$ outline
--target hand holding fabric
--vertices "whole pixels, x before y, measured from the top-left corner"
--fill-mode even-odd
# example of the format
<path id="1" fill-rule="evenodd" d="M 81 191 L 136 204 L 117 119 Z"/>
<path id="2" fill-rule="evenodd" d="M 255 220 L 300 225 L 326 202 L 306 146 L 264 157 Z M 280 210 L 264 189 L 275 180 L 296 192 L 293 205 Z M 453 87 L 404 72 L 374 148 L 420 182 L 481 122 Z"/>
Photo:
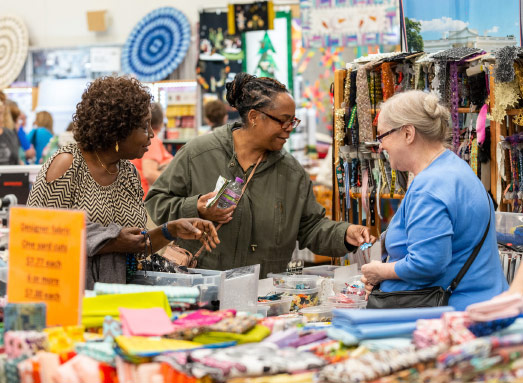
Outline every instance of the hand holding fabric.
<path id="1" fill-rule="evenodd" d="M 221 209 L 217 207 L 217 202 L 212 206 L 207 208 L 206 206 L 207 202 L 215 196 L 217 192 L 213 192 L 203 195 L 198 199 L 197 206 L 198 212 L 200 217 L 207 220 L 216 222 L 222 224 L 227 223 L 232 220 L 232 216 L 234 209 L 235 211 L 236 206 L 232 206 L 226 209 Z"/>

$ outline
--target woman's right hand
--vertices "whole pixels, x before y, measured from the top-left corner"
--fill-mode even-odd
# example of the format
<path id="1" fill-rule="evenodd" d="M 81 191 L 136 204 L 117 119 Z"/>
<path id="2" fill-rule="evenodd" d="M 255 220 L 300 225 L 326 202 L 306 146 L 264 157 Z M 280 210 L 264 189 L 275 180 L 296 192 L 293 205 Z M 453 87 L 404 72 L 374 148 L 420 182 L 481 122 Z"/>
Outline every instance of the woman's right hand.
<path id="1" fill-rule="evenodd" d="M 200 217 L 204 219 L 222 224 L 229 223 L 232 219 L 232 215 L 236 207 L 237 206 L 233 206 L 226 209 L 221 209 L 217 207 L 218 203 L 217 202 L 212 206 L 208 208 L 206 206 L 207 202 L 215 196 L 217 192 L 212 192 L 207 194 L 203 195 L 198 199 L 197 206 L 198 212 Z"/>
<path id="2" fill-rule="evenodd" d="M 204 244 L 207 250 L 210 251 L 217 246 L 220 242 L 215 226 L 211 221 L 205 220 L 198 218 L 183 218 L 168 222 L 167 227 L 171 234 L 172 235 L 184 239 L 191 239 L 198 240 Z"/>

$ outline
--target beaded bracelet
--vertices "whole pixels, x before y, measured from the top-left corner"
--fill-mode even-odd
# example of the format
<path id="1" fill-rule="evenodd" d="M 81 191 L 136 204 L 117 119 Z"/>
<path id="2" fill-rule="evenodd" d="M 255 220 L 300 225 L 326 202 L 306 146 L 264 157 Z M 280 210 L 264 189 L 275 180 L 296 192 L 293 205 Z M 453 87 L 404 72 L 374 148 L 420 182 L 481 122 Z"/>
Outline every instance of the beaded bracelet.
<path id="1" fill-rule="evenodd" d="M 162 233 L 164 237 L 168 240 L 172 242 L 172 241 L 176 241 L 176 238 L 172 236 L 167 227 L 167 223 L 164 223 L 161 227 Z"/>

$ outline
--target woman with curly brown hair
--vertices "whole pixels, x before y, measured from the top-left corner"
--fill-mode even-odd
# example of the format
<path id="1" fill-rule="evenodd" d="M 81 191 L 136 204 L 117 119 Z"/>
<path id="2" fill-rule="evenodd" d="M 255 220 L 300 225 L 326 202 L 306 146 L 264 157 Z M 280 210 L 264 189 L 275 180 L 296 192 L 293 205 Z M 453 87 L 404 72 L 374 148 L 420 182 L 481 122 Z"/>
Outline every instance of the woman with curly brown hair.
<path id="1" fill-rule="evenodd" d="M 84 210 L 87 214 L 87 253 L 88 257 L 86 283 L 88 289 L 92 288 L 95 282 L 124 283 L 132 277 L 138 266 L 137 255 L 151 253 L 165 246 L 176 237 L 202 241 L 206 246 L 208 251 L 219 242 L 215 229 L 211 222 L 200 219 L 181 219 L 168 222 L 157 228 L 149 231 L 144 230 L 147 218 L 143 200 L 143 192 L 136 169 L 129 160 L 141 158 L 147 150 L 154 133 L 151 128 L 151 97 L 146 88 L 135 79 L 120 77 L 108 77 L 94 80 L 85 91 L 73 117 L 74 125 L 73 132 L 76 143 L 62 147 L 44 164 L 31 191 L 28 202 L 28 206 L 75 209 Z"/>

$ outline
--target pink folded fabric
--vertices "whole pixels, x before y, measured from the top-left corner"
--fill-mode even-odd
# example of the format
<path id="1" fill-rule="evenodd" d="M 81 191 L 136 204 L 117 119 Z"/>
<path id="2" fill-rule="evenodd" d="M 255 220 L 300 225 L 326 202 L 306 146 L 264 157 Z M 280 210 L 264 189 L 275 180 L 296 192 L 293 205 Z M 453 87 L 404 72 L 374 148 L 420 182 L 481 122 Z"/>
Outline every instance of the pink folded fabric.
<path id="1" fill-rule="evenodd" d="M 469 305 L 466 310 L 473 321 L 480 322 L 486 322 L 506 318 L 514 317 L 520 314 L 523 310 L 523 297 L 519 294 L 512 294 L 510 295 L 506 295 L 495 297 L 487 301 Z"/>
<path id="2" fill-rule="evenodd" d="M 467 312 L 448 312 L 443 314 L 440 319 L 420 320 L 416 321 L 416 329 L 413 334 L 413 343 L 419 348 L 424 348 L 440 344 L 452 345 L 461 344 L 475 339 L 475 336 L 468 329 L 472 322 Z"/>
<path id="3" fill-rule="evenodd" d="M 209 326 L 218 322 L 225 318 L 232 317 L 236 315 L 236 310 L 227 310 L 214 312 L 207 310 L 199 310 L 184 316 L 173 321 L 174 326 L 175 324 L 175 329 L 179 329 L 189 327 L 198 327 Z"/>
<path id="4" fill-rule="evenodd" d="M 134 309 L 119 308 L 121 322 L 123 335 L 134 336 L 161 336 L 174 332 L 174 327 L 166 313 L 162 308 Z"/>

